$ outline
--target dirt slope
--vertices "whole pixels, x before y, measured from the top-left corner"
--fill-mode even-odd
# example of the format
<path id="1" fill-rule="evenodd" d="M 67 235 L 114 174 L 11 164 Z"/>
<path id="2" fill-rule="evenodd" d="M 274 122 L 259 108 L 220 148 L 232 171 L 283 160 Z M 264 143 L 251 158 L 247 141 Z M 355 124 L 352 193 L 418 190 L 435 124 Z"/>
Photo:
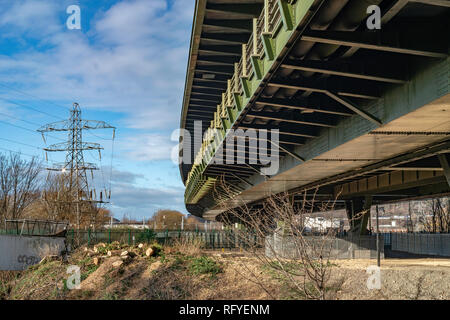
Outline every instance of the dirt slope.
<path id="1" fill-rule="evenodd" d="M 144 254 L 145 250 L 134 247 L 123 247 L 119 249 L 137 252 L 136 256 L 120 266 L 113 265 L 124 260 L 119 256 L 105 257 L 107 247 L 94 254 L 91 249 L 81 249 L 76 251 L 65 261 L 49 261 L 33 267 L 19 274 L 11 274 L 7 277 L 0 277 L 0 299 L 91 299 L 95 300 L 108 299 L 215 299 L 220 300 L 243 299 L 296 299 L 290 292 L 285 291 L 281 282 L 255 259 L 241 254 L 223 254 L 215 252 L 190 252 L 186 254 L 172 248 L 167 248 L 158 255 L 148 257 Z M 346 260 L 336 261 L 333 269 L 331 283 L 335 290 L 327 297 L 331 299 L 450 299 L 450 259 L 387 259 L 382 261 L 381 274 L 382 286 L 381 290 L 367 290 L 367 266 L 376 264 L 376 260 Z M 81 290 L 69 290 L 65 282 L 68 276 L 66 268 L 71 265 L 78 265 L 81 271 Z M 93 257 L 103 257 L 100 265 L 94 265 Z M 255 283 L 253 275 L 258 275 L 261 283 Z"/>

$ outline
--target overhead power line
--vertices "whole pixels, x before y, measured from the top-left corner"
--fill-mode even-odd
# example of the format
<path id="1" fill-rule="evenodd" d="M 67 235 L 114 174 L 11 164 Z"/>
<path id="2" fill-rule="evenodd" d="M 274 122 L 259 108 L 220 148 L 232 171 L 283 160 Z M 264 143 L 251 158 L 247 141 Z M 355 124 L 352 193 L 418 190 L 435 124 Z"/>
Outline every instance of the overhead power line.
<path id="1" fill-rule="evenodd" d="M 31 132 L 34 134 L 36 134 L 38 133 L 34 130 L 21 126 L 14 124 L 11 123 L 3 120 L 0 120 L 0 122 L 10 126 L 18 128 L 26 131 Z M 65 140 L 51 135 L 47 135 L 55 139 L 62 141 L 67 141 Z"/>
<path id="2" fill-rule="evenodd" d="M 12 87 L 0 82 L 0 86 L 4 87 L 11 90 L 15 91 L 23 95 L 45 102 L 66 110 L 66 111 L 71 109 L 58 104 L 55 104 L 54 102 L 40 98 L 36 96 L 19 89 Z"/>
<path id="3" fill-rule="evenodd" d="M 31 106 L 16 102 L 8 99 L 2 98 L 0 96 L 0 100 L 2 100 L 12 104 L 17 105 L 24 108 L 35 111 L 36 112 L 52 117 L 56 119 L 61 120 L 61 118 L 54 115 L 32 107 Z"/>
<path id="4" fill-rule="evenodd" d="M 42 148 L 38 147 L 28 144 L 5 138 L 1 138 L 0 136 L 0 140 L 2 140 L 13 143 L 22 145 L 27 146 L 31 148 L 40 149 L 38 150 L 43 150 Z"/>

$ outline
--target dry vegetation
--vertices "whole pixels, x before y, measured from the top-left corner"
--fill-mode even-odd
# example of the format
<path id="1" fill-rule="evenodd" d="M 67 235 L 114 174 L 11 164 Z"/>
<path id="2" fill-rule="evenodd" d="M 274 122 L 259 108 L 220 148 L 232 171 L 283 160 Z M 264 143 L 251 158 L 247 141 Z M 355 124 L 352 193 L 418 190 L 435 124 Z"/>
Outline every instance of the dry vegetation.
<path id="1" fill-rule="evenodd" d="M 201 250 L 201 241 L 193 244 L 179 242 L 158 252 L 158 246 L 129 247 L 116 244 L 95 247 L 97 252 L 92 248 L 79 248 L 66 261 L 50 259 L 23 272 L 0 272 L 0 299 L 78 299 L 82 300 L 149 299 L 153 300 L 168 299 L 230 300 L 235 299 L 305 299 L 287 283 L 287 278 L 280 277 L 281 273 L 274 272 L 272 267 L 249 255 L 238 251 L 216 252 Z M 334 271 L 329 283 L 333 283 L 333 290 L 327 295 L 327 299 L 450 299 L 450 260 L 418 259 L 414 260 L 383 260 L 382 273 L 382 290 L 368 290 L 366 286 L 367 276 L 366 267 L 374 262 L 369 260 L 356 260 L 334 261 Z M 69 290 L 66 283 L 68 266 L 73 264 L 81 267 L 81 290 Z M 259 283 L 253 281 L 249 274 L 258 274 Z M 149 257 L 145 254 L 151 247 L 153 251 Z M 122 258 L 125 250 L 131 258 Z M 96 266 L 96 258 L 101 258 Z M 285 265 L 286 269 L 295 266 Z M 108 256 L 107 251 L 113 252 Z"/>
<path id="2" fill-rule="evenodd" d="M 257 285 L 252 283 L 236 274 L 231 266 L 236 262 L 208 254 L 201 250 L 202 243 L 198 241 L 189 244 L 179 240 L 171 246 L 162 248 L 156 245 L 137 247 L 123 246 L 118 244 L 102 245 L 90 248 L 83 247 L 73 252 L 67 261 L 57 260 L 49 260 L 20 273 L 12 274 L 4 273 L 1 281 L 0 294 L 0 299 L 91 299 L 98 300 L 109 299 L 226 299 L 267 299 L 268 297 Z M 68 290 L 66 282 L 68 276 L 66 272 L 68 265 L 78 265 L 81 270 L 81 290 Z M 123 259 L 123 251 L 128 251 L 127 256 L 132 258 Z M 149 248 L 154 249 L 150 256 L 146 254 Z"/>

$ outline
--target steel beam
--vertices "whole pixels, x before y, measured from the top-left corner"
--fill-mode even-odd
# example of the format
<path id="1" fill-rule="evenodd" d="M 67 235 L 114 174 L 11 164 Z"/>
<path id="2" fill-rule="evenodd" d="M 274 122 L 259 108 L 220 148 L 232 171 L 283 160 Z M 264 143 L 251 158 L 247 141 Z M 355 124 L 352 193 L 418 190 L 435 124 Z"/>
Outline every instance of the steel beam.
<path id="1" fill-rule="evenodd" d="M 448 0 L 409 0 L 409 2 L 413 2 L 418 3 L 429 5 L 445 7 L 450 8 L 450 1 Z"/>
<path id="2" fill-rule="evenodd" d="M 331 108 L 325 108 L 321 106 L 318 106 L 319 103 L 324 104 L 328 103 L 316 101 L 308 98 L 285 99 L 275 98 L 260 98 L 254 103 L 257 105 L 263 105 L 276 107 L 309 112 L 313 112 L 331 114 L 345 116 L 352 116 L 352 113 L 339 111 Z"/>
<path id="3" fill-rule="evenodd" d="M 238 128 L 249 129 L 262 130 L 266 131 L 270 130 L 274 130 L 278 129 L 281 136 L 282 135 L 289 135 L 308 138 L 314 138 L 318 136 L 316 135 L 301 133 L 299 130 L 299 128 L 293 129 L 284 128 L 279 126 L 274 127 L 266 126 L 268 125 L 247 124 L 240 124 Z"/>
<path id="4" fill-rule="evenodd" d="M 204 95 L 200 94 L 194 94 L 196 93 L 192 94 L 191 95 L 190 101 L 196 101 L 211 102 L 217 104 L 219 104 L 219 99 Z"/>
<path id="5" fill-rule="evenodd" d="M 328 91 L 327 90 L 325 94 L 339 102 L 362 117 L 374 123 L 379 126 L 381 126 L 382 122 L 377 118 L 369 113 L 360 108 L 354 103 L 349 100 L 339 96 L 336 94 L 332 92 Z"/>
<path id="6" fill-rule="evenodd" d="M 238 62 L 239 58 L 238 57 L 219 55 L 199 55 L 197 59 L 197 62 L 206 62 L 211 64 L 228 65 L 233 65 L 234 67 L 234 63 Z"/>
<path id="7" fill-rule="evenodd" d="M 268 86 L 312 92 L 326 94 L 327 91 L 331 90 L 336 91 L 339 95 L 355 97 L 363 99 L 375 100 L 380 98 L 378 92 L 373 92 L 373 90 L 367 90 L 362 88 L 360 84 L 354 83 L 346 88 L 342 86 L 346 83 L 341 81 L 337 84 L 333 85 L 327 83 L 326 79 L 317 82 L 317 84 L 312 84 L 309 82 L 300 80 L 282 79 L 278 79 L 270 82 Z"/>
<path id="8" fill-rule="evenodd" d="M 224 75 L 228 76 L 232 76 L 234 71 L 233 66 L 225 65 L 197 65 L 196 71 L 198 72 L 209 73 Z"/>
<path id="9" fill-rule="evenodd" d="M 218 89 L 204 87 L 202 86 L 192 86 L 193 90 L 192 89 L 191 94 L 199 94 L 217 97 L 220 98 L 222 95 L 222 91 Z"/>
<path id="10" fill-rule="evenodd" d="M 312 126 L 326 127 L 331 128 L 335 127 L 335 125 L 319 121 L 313 120 L 308 120 L 304 118 L 296 117 L 291 114 L 287 115 L 282 112 L 260 112 L 250 111 L 245 115 L 248 117 L 277 121 L 292 123 L 309 125 Z M 285 115 L 285 117 L 282 116 Z"/>
<path id="11" fill-rule="evenodd" d="M 365 49 L 383 51 L 420 56 L 436 58 L 446 58 L 449 54 L 444 50 L 436 50 L 427 48 L 401 47 L 395 44 L 396 40 L 387 41 L 382 39 L 384 34 L 379 32 L 358 32 L 354 31 L 350 32 L 340 31 L 327 31 L 309 30 L 302 35 L 302 39 L 305 41 L 345 46 L 352 47 L 356 47 Z M 416 43 L 423 43 L 418 38 Z M 392 34 L 389 34 L 393 39 Z"/>
<path id="12" fill-rule="evenodd" d="M 367 166 L 359 169 L 325 178 L 295 189 L 294 192 L 303 192 L 303 191 L 346 180 L 373 173 L 383 169 L 382 168 L 400 165 L 432 156 L 450 152 L 450 140 L 449 140 L 430 146 L 422 147 L 407 153 L 373 164 Z"/>
<path id="13" fill-rule="evenodd" d="M 298 146 L 300 145 L 304 145 L 304 143 L 292 138 L 286 137 L 279 137 L 279 143 L 286 144 L 294 145 Z M 252 137 L 246 137 L 250 140 L 255 140 L 262 141 L 271 142 L 271 139 L 256 138 Z"/>
<path id="14" fill-rule="evenodd" d="M 206 10 L 210 12 L 227 13 L 232 15 L 237 14 L 248 17 L 248 20 L 258 16 L 261 12 L 262 8 L 262 4 L 258 3 L 207 3 Z"/>
<path id="15" fill-rule="evenodd" d="M 220 33 L 203 33 L 201 37 L 201 40 L 223 42 L 229 44 L 240 44 L 247 43 L 249 37 L 248 34 L 240 34 Z"/>
<path id="16" fill-rule="evenodd" d="M 226 88 L 226 82 L 222 84 L 218 83 L 203 81 L 199 79 L 195 79 L 192 85 L 192 87 L 200 88 L 204 88 L 220 90 L 222 93 Z"/>
<path id="17" fill-rule="evenodd" d="M 212 53 L 214 54 L 229 55 L 236 56 L 240 57 L 242 53 L 242 49 L 240 45 L 200 45 L 198 50 L 204 52 Z"/>
<path id="18" fill-rule="evenodd" d="M 401 84 L 406 83 L 406 80 L 401 79 L 390 76 L 383 75 L 379 72 L 380 73 L 369 73 L 358 71 L 354 68 L 351 67 L 355 64 L 348 64 L 342 62 L 314 61 L 313 60 L 307 61 L 303 60 L 297 61 L 292 61 L 292 60 L 282 64 L 281 67 L 288 69 L 319 73 L 331 75 L 361 79 L 375 81 L 391 83 L 397 84 Z"/>
<path id="19" fill-rule="evenodd" d="M 251 33 L 252 31 L 252 23 L 251 19 L 241 20 L 221 20 L 205 19 L 203 23 L 203 27 L 211 27 L 216 28 L 222 33 L 229 31 L 227 32 L 232 32 Z"/>

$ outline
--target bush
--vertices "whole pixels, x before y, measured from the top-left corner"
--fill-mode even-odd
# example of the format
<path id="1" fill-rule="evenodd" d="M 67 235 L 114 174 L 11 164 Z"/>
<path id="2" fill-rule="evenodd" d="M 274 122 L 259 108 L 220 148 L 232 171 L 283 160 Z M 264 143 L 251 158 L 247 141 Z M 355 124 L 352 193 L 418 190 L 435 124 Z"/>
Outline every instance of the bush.
<path id="1" fill-rule="evenodd" d="M 222 268 L 220 267 L 216 261 L 211 258 L 206 256 L 201 256 L 203 257 L 193 258 L 189 266 L 189 271 L 193 274 L 197 275 L 204 274 L 209 274 L 212 276 L 214 276 L 222 272 Z"/>

